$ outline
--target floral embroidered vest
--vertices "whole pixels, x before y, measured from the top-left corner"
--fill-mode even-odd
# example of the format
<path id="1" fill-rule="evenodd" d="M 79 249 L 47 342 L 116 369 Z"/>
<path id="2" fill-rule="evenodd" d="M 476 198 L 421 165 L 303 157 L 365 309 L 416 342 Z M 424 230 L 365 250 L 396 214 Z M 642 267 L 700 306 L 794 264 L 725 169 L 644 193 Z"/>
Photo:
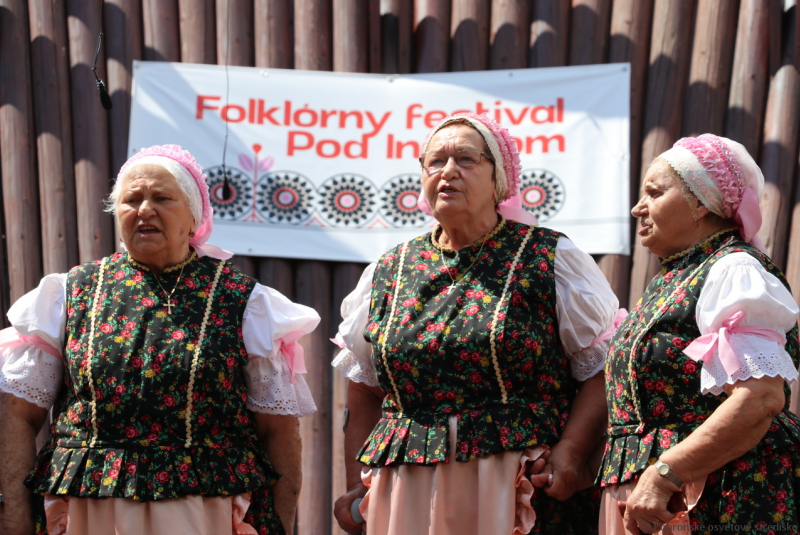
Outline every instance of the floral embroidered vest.
<path id="1" fill-rule="evenodd" d="M 651 282 L 637 305 L 620 326 L 612 339 L 606 363 L 606 394 L 609 413 L 608 439 L 599 477 L 603 486 L 624 483 L 635 479 L 650 464 L 702 424 L 727 397 L 724 393 L 718 396 L 700 394 L 700 373 L 702 365 L 685 355 L 682 350 L 701 335 L 695 319 L 697 303 L 705 280 L 714 263 L 728 254 L 744 252 L 759 260 L 765 269 L 788 286 L 783 275 L 770 259 L 753 246 L 742 240 L 737 229 L 714 234 L 695 247 L 664 262 L 661 271 Z M 776 417 L 766 439 L 773 445 L 788 444 L 800 437 L 796 416 L 788 412 L 788 407 Z M 797 324 L 787 335 L 786 349 L 797 366 L 800 353 Z"/>
<path id="2" fill-rule="evenodd" d="M 217 259 L 193 256 L 186 262 L 159 275 L 160 282 L 167 290 L 178 284 L 172 296 L 173 310 L 168 314 L 165 293 L 149 270 L 132 262 L 126 254 L 116 254 L 101 261 L 75 267 L 68 275 L 64 382 L 55 406 L 50 440 L 40 452 L 35 469 L 25 483 L 35 492 L 93 498 L 126 497 L 143 501 L 167 499 L 193 494 L 212 496 L 233 495 L 268 486 L 277 477 L 256 437 L 253 419 L 246 407 L 246 387 L 243 369 L 248 361 L 241 330 L 244 311 L 255 282 Z"/>
<path id="3" fill-rule="evenodd" d="M 365 336 L 371 344 L 379 381 L 386 393 L 382 416 L 357 458 L 369 466 L 436 463 L 448 460 L 448 416 L 458 417 L 458 462 L 508 450 L 521 450 L 537 444 L 555 444 L 564 428 L 576 387 L 560 340 L 556 311 L 554 263 L 558 232 L 504 220 L 483 241 L 453 253 L 438 249 L 429 233 L 395 248 L 382 257 L 374 274 L 370 317 Z"/>

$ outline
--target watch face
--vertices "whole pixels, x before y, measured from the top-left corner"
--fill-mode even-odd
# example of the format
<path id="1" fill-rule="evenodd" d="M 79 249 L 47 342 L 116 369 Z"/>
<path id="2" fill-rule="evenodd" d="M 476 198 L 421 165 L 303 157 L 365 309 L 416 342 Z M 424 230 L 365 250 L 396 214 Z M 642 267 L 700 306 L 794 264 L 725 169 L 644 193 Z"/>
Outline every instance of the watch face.
<path id="1" fill-rule="evenodd" d="M 668 475 L 670 471 L 670 467 L 667 465 L 662 463 L 662 464 L 657 467 L 657 470 L 660 475 L 664 476 Z"/>

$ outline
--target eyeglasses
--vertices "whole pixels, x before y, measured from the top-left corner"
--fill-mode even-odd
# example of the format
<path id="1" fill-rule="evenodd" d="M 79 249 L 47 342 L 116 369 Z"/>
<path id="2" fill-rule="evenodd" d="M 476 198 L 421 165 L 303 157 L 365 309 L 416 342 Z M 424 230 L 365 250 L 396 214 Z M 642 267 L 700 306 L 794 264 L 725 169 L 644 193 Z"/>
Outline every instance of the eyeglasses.
<path id="1" fill-rule="evenodd" d="M 476 149 L 469 148 L 456 151 L 455 154 L 448 154 L 442 151 L 433 151 L 423 153 L 419 159 L 422 166 L 430 176 L 442 171 L 450 158 L 452 157 L 457 165 L 464 169 L 468 169 L 473 168 L 480 164 L 482 157 L 494 164 L 494 160 L 491 156 Z"/>

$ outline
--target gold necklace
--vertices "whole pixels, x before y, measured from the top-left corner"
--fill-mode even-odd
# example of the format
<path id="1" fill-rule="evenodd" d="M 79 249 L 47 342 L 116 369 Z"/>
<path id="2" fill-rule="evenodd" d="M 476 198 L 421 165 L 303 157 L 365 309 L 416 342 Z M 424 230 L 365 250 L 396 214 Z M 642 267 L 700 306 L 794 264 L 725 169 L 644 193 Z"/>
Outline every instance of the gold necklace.
<path id="1" fill-rule="evenodd" d="M 161 289 L 167 296 L 166 302 L 164 306 L 168 307 L 167 308 L 167 313 L 171 315 L 172 307 L 175 306 L 171 301 L 172 296 L 180 283 L 180 281 L 184 268 L 186 264 L 184 264 L 181 268 L 175 284 L 172 290 L 168 293 L 161 283 L 156 274 L 153 271 L 152 274 Z"/>

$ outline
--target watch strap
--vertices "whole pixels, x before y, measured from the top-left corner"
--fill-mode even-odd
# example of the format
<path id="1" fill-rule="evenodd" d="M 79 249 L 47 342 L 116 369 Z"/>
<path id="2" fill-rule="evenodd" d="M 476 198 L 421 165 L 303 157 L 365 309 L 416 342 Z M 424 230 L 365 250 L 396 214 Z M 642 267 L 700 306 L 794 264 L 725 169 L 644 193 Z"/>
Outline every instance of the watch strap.
<path id="1" fill-rule="evenodd" d="M 660 460 L 657 460 L 655 464 L 657 471 L 660 476 L 665 478 L 675 485 L 676 487 L 681 488 L 685 483 L 673 472 L 671 468 L 668 464 L 664 463 Z"/>

